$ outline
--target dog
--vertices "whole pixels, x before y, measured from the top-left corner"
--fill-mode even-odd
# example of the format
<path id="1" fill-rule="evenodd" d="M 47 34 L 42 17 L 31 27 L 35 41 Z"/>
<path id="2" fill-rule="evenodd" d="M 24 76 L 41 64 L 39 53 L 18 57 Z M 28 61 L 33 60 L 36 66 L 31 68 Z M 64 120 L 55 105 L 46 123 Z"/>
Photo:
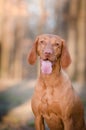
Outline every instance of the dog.
<path id="1" fill-rule="evenodd" d="M 35 124 L 36 130 L 45 130 L 45 121 L 50 129 L 51 130 L 86 130 L 85 122 L 84 117 L 84 109 L 82 103 L 80 99 L 76 93 L 73 88 L 70 80 L 68 75 L 66 74 L 65 69 L 69 66 L 71 62 L 71 58 L 64 40 L 59 36 L 50 34 L 43 34 L 39 36 L 38 36 L 35 41 L 31 50 L 28 57 L 28 61 L 32 66 L 36 61 L 38 55 L 40 58 L 40 74 L 36 84 L 35 91 L 33 95 L 31 104 L 33 113 L 34 113 L 35 117 Z"/>

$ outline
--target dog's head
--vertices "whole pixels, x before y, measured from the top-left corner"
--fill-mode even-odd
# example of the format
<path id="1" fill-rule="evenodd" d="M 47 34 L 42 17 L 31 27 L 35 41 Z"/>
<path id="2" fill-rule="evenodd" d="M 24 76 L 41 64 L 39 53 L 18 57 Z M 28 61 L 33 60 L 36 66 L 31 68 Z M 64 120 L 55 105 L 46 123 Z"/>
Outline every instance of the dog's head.
<path id="1" fill-rule="evenodd" d="M 60 60 L 60 64 L 62 68 L 66 68 L 70 65 L 71 61 L 70 55 L 68 51 L 67 47 L 64 40 L 58 36 L 56 35 L 47 34 L 43 34 L 43 35 L 38 36 L 35 41 L 32 48 L 28 58 L 28 60 L 30 64 L 34 64 L 37 58 L 37 55 L 41 57 L 40 58 L 42 62 L 44 65 L 44 67 L 46 63 L 47 64 L 47 68 L 50 68 L 48 67 L 53 65 L 52 64 L 56 62 L 59 58 Z"/>

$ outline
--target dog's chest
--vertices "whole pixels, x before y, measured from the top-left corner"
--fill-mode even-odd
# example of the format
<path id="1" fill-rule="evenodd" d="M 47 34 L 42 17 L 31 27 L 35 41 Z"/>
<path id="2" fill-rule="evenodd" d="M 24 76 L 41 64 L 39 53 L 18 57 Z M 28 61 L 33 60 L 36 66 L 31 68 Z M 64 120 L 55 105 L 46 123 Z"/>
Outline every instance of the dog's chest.
<path id="1" fill-rule="evenodd" d="M 46 90 L 42 95 L 41 98 L 41 102 L 39 106 L 39 110 L 42 115 L 46 118 L 52 118 L 52 115 L 57 116 L 61 116 L 61 111 L 59 99 L 57 99 L 55 95 L 56 95 L 56 92 L 54 90 L 48 89 L 50 90 Z"/>

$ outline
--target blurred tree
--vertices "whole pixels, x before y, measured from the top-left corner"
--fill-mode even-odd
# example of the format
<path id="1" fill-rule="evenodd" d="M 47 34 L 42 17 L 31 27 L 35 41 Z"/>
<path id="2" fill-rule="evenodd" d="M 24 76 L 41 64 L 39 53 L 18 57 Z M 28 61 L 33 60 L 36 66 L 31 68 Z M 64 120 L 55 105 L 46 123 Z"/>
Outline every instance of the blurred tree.
<path id="1" fill-rule="evenodd" d="M 72 56 L 74 61 L 73 62 L 73 66 L 71 67 L 71 71 L 73 75 L 72 75 L 74 80 L 75 80 L 82 83 L 84 86 L 86 82 L 85 81 L 86 77 L 85 72 L 86 74 L 86 66 L 85 57 L 86 57 L 84 48 L 86 47 L 85 32 L 86 27 L 85 24 L 85 7 L 86 1 L 82 0 L 83 1 L 79 0 L 71 0 L 70 5 L 69 23 L 69 36 L 68 36 L 70 40 L 69 39 L 70 46 L 69 44 L 72 54 L 74 55 Z"/>
<path id="2" fill-rule="evenodd" d="M 67 40 L 68 34 L 68 26 L 69 24 L 68 25 L 69 13 L 69 7 L 70 1 L 68 0 L 63 0 L 59 1 L 59 3 L 59 5 L 57 0 L 56 0 L 55 1 L 54 5 L 55 19 L 55 33 L 61 36 L 65 39 Z"/>
<path id="3" fill-rule="evenodd" d="M 41 0 L 39 0 L 40 13 L 40 15 L 38 25 L 38 30 L 40 35 L 43 31 L 44 24 L 46 23 L 47 13 L 46 12 L 45 5 L 45 1 Z"/>

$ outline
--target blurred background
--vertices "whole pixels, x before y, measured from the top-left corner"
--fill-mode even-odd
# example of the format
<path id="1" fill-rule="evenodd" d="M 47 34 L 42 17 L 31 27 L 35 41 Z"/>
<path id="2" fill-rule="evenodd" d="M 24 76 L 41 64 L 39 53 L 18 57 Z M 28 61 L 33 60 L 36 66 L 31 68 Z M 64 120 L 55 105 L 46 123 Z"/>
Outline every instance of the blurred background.
<path id="1" fill-rule="evenodd" d="M 86 1 L 84 0 L 46 0 L 0 0 L 0 130 L 14 130 L 16 129 L 21 130 L 25 130 L 29 129 L 34 130 L 34 117 L 32 113 L 31 106 L 31 99 L 36 79 L 39 72 L 39 68 L 38 61 L 34 66 L 30 66 L 27 61 L 27 57 L 30 49 L 36 36 L 43 33 L 54 34 L 59 35 L 65 40 L 72 58 L 72 63 L 67 70 L 70 77 L 73 83 L 73 85 L 77 92 L 80 96 L 83 102 L 85 110 L 85 116 L 86 114 L 86 9 L 85 11 L 86 5 Z"/>

